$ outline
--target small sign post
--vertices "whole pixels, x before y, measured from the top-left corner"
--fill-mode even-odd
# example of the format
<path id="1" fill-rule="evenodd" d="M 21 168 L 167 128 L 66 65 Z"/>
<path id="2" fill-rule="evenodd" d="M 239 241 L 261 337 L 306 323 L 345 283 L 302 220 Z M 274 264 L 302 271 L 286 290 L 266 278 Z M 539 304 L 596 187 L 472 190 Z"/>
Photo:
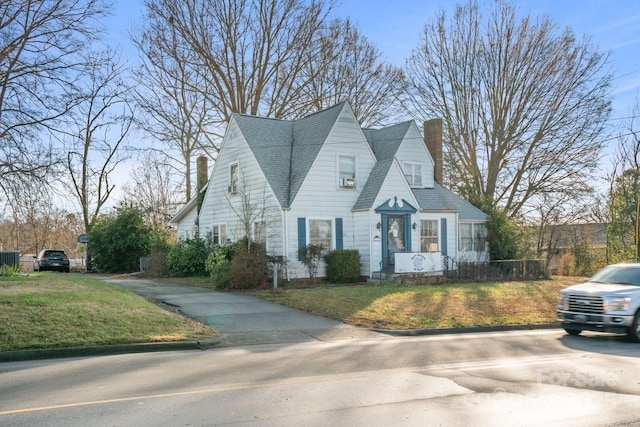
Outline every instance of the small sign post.
<path id="1" fill-rule="evenodd" d="M 84 256 L 85 272 L 86 274 L 88 270 L 87 253 L 87 248 L 86 244 L 89 243 L 89 238 L 88 234 L 80 234 L 77 238 L 77 242 L 82 243 L 84 246 Z"/>

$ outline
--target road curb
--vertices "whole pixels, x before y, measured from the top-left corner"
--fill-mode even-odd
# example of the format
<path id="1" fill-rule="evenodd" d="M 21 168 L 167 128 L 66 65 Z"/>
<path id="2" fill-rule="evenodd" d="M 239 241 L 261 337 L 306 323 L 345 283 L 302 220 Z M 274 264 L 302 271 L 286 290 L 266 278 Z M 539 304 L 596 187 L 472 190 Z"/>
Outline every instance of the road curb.
<path id="1" fill-rule="evenodd" d="M 209 339 L 185 341 L 130 344 L 94 346 L 68 347 L 60 348 L 8 351 L 0 352 L 0 362 L 7 362 L 61 358 L 95 356 L 125 354 L 166 351 L 191 350 L 205 350 L 219 344 L 223 341 L 223 337 L 218 337 Z"/>
<path id="2" fill-rule="evenodd" d="M 414 329 L 406 330 L 390 330 L 386 329 L 370 328 L 370 330 L 376 332 L 394 336 L 420 336 L 429 335 L 452 334 L 477 333 L 484 332 L 499 332 L 525 330 L 552 329 L 561 328 L 561 323 L 547 323 L 545 324 L 532 324 L 514 325 L 492 326 L 465 327 L 453 328 Z"/>
<path id="3" fill-rule="evenodd" d="M 8 362 L 77 357 L 97 356 L 183 350 L 205 350 L 223 343 L 224 336 L 214 338 L 199 340 L 168 342 L 112 345 L 73 347 L 10 351 L 0 352 L 0 363 Z M 369 328 L 370 331 L 395 336 L 419 336 L 492 332 L 498 332 L 524 330 L 552 329 L 561 328 L 560 323 L 550 323 L 548 324 L 536 324 L 450 328 L 419 329 L 401 330 L 393 330 L 374 328 Z"/>

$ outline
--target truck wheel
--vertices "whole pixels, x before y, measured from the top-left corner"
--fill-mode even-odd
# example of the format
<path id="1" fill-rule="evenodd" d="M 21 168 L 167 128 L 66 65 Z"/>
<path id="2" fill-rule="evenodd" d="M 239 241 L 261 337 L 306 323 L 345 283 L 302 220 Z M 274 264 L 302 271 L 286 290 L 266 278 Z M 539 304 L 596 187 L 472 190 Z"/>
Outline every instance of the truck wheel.
<path id="1" fill-rule="evenodd" d="M 578 329 L 574 329 L 564 328 L 564 329 L 569 335 L 573 335 L 575 336 L 579 335 L 582 331 Z"/>
<path id="2" fill-rule="evenodd" d="M 640 311 L 638 311 L 635 316 L 632 324 L 629 328 L 628 333 L 629 338 L 633 341 L 636 342 L 640 342 Z"/>

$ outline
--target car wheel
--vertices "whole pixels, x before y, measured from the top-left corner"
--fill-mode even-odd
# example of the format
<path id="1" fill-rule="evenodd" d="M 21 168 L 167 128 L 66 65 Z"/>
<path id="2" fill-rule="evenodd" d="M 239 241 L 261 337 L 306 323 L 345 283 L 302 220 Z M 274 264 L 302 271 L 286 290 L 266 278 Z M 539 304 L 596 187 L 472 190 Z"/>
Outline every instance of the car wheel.
<path id="1" fill-rule="evenodd" d="M 576 329 L 564 328 L 565 331 L 570 335 L 576 336 L 580 334 L 582 331 L 578 329 Z"/>
<path id="2" fill-rule="evenodd" d="M 640 342 L 640 311 L 638 311 L 635 316 L 633 322 L 628 331 L 628 335 L 631 340 L 635 342 Z"/>

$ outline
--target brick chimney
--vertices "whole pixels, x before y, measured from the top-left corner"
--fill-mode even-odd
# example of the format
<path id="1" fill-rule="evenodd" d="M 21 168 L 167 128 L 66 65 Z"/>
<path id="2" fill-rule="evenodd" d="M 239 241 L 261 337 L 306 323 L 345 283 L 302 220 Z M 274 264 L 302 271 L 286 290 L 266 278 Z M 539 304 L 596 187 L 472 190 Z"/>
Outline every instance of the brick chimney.
<path id="1" fill-rule="evenodd" d="M 201 207 L 204 198 L 204 194 L 201 194 L 201 190 L 206 184 L 208 180 L 208 159 L 205 155 L 201 155 L 197 158 L 196 165 L 196 175 L 196 187 L 197 207 L 197 211 L 199 214 Z"/>
<path id="2" fill-rule="evenodd" d="M 200 155 L 197 159 L 197 174 L 196 191 L 199 192 L 204 186 L 208 180 L 208 158 L 204 155 Z"/>
<path id="3" fill-rule="evenodd" d="M 424 141 L 434 162 L 434 176 L 435 180 L 438 184 L 443 185 L 443 153 L 442 130 L 442 119 L 436 118 L 424 122 Z"/>

